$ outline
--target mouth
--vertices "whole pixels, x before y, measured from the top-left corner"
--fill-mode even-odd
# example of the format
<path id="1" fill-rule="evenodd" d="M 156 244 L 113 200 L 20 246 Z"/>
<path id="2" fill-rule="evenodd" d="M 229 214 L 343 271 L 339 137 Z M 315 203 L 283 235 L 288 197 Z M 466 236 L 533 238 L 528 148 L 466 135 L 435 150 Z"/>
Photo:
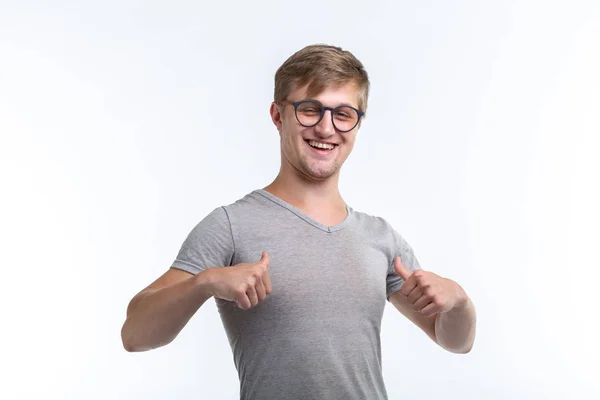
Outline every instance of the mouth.
<path id="1" fill-rule="evenodd" d="M 338 144 L 325 143 L 312 140 L 305 140 L 305 141 L 310 148 L 317 154 L 323 155 L 327 155 L 333 153 L 338 146 Z"/>

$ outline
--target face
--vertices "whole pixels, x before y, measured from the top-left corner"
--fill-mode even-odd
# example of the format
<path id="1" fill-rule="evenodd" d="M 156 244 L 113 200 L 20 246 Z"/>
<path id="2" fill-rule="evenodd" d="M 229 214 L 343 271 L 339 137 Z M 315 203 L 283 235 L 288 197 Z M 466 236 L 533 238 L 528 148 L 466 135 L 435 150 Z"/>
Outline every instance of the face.
<path id="1" fill-rule="evenodd" d="M 360 123 L 352 130 L 348 132 L 339 132 L 332 124 L 331 111 L 327 110 L 319 123 L 311 127 L 303 127 L 296 118 L 293 105 L 289 103 L 308 99 L 305 86 L 290 93 L 287 97 L 288 102 L 284 102 L 280 105 L 273 103 L 271 107 L 271 116 L 280 133 L 283 168 L 292 168 L 304 177 L 314 181 L 322 181 L 339 174 L 340 169 L 352 150 Z M 309 99 L 318 101 L 324 105 L 332 108 L 341 105 L 350 105 L 358 109 L 358 89 L 353 85 L 349 85 L 328 88 L 318 95 Z M 334 148 L 330 150 L 317 149 L 310 145 L 311 141 L 333 144 Z"/>

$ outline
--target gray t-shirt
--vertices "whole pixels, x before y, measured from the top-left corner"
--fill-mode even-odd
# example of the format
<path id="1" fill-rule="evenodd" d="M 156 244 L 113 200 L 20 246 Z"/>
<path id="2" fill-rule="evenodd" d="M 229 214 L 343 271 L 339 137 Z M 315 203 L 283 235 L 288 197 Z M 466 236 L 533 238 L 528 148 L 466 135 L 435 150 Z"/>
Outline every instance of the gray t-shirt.
<path id="1" fill-rule="evenodd" d="M 194 227 L 183 244 L 172 266 L 195 274 L 207 268 L 232 266 L 239 263 L 258 262 L 264 249 L 270 256 L 269 274 L 272 282 L 272 293 L 250 310 L 239 309 L 235 302 L 215 299 L 233 354 L 240 381 L 240 396 L 242 400 L 268 399 L 305 400 L 320 399 L 388 399 L 382 376 L 380 329 L 386 298 L 400 289 L 403 281 L 394 271 L 393 257 L 400 255 L 404 265 L 410 270 L 421 269 L 409 244 L 382 218 L 355 211 L 347 205 L 348 217 L 340 224 L 328 227 L 314 220 L 300 210 L 265 190 L 258 189 L 229 205 L 216 208 Z"/>

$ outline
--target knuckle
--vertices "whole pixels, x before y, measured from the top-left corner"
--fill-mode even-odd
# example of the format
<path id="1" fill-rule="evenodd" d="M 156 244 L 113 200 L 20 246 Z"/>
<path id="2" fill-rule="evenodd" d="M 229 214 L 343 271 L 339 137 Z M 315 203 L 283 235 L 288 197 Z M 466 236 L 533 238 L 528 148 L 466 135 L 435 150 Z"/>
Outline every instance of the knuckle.
<path id="1" fill-rule="evenodd" d="M 236 297 L 239 297 L 245 295 L 246 289 L 246 285 L 240 285 L 235 289 L 235 293 Z"/>

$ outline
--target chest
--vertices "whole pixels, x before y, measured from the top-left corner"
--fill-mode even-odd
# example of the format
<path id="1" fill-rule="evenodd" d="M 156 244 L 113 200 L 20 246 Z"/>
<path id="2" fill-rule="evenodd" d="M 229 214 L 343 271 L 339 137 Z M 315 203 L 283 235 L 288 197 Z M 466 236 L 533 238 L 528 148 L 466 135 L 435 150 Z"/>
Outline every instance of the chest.
<path id="1" fill-rule="evenodd" d="M 287 231 L 271 234 L 268 238 L 258 234 L 251 240 L 239 241 L 234 258 L 234 264 L 242 262 L 257 262 L 263 249 L 268 252 L 271 260 L 268 272 L 272 282 L 272 293 L 249 314 L 259 315 L 264 314 L 270 318 L 282 318 L 301 317 L 300 320 L 309 321 L 313 319 L 334 321 L 345 318 L 372 319 L 375 323 L 381 316 L 385 303 L 388 258 L 381 247 L 358 234 L 350 232 L 316 232 L 310 235 L 304 233 Z"/>

